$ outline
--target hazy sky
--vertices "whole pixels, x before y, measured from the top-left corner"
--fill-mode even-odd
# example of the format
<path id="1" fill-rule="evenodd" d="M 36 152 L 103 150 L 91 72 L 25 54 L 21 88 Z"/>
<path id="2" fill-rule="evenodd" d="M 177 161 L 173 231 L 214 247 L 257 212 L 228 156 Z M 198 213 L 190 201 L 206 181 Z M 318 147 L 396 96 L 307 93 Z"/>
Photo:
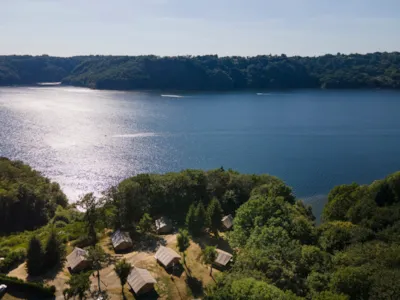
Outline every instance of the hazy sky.
<path id="1" fill-rule="evenodd" d="M 380 51 L 400 51 L 400 0 L 0 0 L 0 54 L 45 54 L 61 56 L 69 56 L 83 54 L 126 54 L 130 55 L 145 54 L 169 55 L 188 54 L 251 55 L 263 54 L 314 55 L 340 52 L 344 53 L 357 52 L 362 53 Z"/>

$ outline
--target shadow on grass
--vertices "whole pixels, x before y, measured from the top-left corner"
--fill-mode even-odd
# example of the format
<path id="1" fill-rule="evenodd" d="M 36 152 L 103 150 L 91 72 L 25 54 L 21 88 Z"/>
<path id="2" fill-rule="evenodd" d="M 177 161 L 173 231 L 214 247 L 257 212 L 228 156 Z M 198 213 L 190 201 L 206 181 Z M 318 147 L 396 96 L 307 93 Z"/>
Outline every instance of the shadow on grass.
<path id="1" fill-rule="evenodd" d="M 176 277 L 180 278 L 182 274 L 184 271 L 184 267 L 180 263 L 176 265 L 164 270 L 170 275 L 172 275 Z"/>
<path id="2" fill-rule="evenodd" d="M 186 283 L 190 289 L 192 293 L 193 297 L 198 298 L 198 297 L 202 297 L 204 294 L 203 282 L 200 280 L 194 277 L 188 276 L 186 280 Z"/>
<path id="3" fill-rule="evenodd" d="M 28 275 L 26 279 L 29 282 L 35 282 L 44 283 L 44 281 L 53 280 L 54 280 L 59 273 L 63 271 L 64 266 L 64 262 L 50 269 L 43 274 L 39 276 L 32 276 Z"/>
<path id="4" fill-rule="evenodd" d="M 203 249 L 207 246 L 216 246 L 217 248 L 230 253 L 233 253 L 233 251 L 229 244 L 227 240 L 226 240 L 221 237 L 216 237 L 212 235 L 205 233 L 205 234 L 199 237 L 194 237 L 193 240 L 196 243 Z"/>
<path id="5" fill-rule="evenodd" d="M 133 290 L 130 289 L 130 291 L 134 296 L 136 300 L 148 300 L 159 299 L 160 297 L 156 290 L 152 290 L 146 293 L 137 295 L 138 294 L 135 294 Z"/>
<path id="6" fill-rule="evenodd" d="M 38 296 L 37 295 L 33 295 L 30 293 L 26 292 L 22 292 L 17 289 L 16 289 L 9 287 L 6 293 L 0 294 L 0 299 L 7 299 L 5 295 L 13 297 L 17 299 L 36 300 L 53 300 L 57 299 L 53 296 L 54 297 L 43 297 L 42 295 Z"/>
<path id="7" fill-rule="evenodd" d="M 144 235 L 140 235 L 139 239 L 136 240 L 132 249 L 133 251 L 144 252 L 153 252 L 161 245 L 165 246 L 166 242 L 164 238 L 158 236 L 153 234 L 142 234 Z"/>

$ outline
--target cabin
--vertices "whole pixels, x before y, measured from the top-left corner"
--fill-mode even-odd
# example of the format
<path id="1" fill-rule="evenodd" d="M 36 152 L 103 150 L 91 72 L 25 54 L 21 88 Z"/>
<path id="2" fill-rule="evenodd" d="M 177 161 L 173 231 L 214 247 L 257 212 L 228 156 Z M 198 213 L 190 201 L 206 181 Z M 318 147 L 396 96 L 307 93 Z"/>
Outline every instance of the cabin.
<path id="1" fill-rule="evenodd" d="M 229 215 L 223 217 L 221 221 L 222 221 L 222 226 L 223 224 L 224 229 L 228 230 L 232 228 L 233 224 L 233 219 L 232 215 L 229 214 Z"/>
<path id="2" fill-rule="evenodd" d="M 111 237 L 112 244 L 116 252 L 117 251 L 123 251 L 132 248 L 133 244 L 132 240 L 128 232 L 124 232 L 119 230 L 117 230 Z"/>
<path id="3" fill-rule="evenodd" d="M 86 269 L 90 266 L 90 262 L 87 258 L 87 254 L 88 254 L 86 250 L 76 247 L 75 248 L 67 257 L 67 265 L 70 272 L 79 272 Z"/>
<path id="4" fill-rule="evenodd" d="M 155 255 L 156 260 L 161 264 L 167 269 L 171 267 L 175 264 L 178 264 L 181 258 L 181 256 L 173 250 L 170 248 L 165 247 L 161 245 Z"/>
<path id="5" fill-rule="evenodd" d="M 217 253 L 217 256 L 214 262 L 214 264 L 220 267 L 225 267 L 231 262 L 233 255 L 229 253 L 219 249 L 216 249 Z"/>
<path id="6" fill-rule="evenodd" d="M 148 270 L 135 267 L 134 267 L 129 275 L 127 279 L 127 282 L 136 295 L 144 294 L 145 293 L 149 292 L 154 289 L 154 285 L 156 281 L 153 277 Z"/>
<path id="7" fill-rule="evenodd" d="M 165 217 L 161 217 L 161 218 L 156 220 L 155 222 L 157 233 L 162 234 L 170 233 L 172 230 L 172 223 L 169 219 Z"/>

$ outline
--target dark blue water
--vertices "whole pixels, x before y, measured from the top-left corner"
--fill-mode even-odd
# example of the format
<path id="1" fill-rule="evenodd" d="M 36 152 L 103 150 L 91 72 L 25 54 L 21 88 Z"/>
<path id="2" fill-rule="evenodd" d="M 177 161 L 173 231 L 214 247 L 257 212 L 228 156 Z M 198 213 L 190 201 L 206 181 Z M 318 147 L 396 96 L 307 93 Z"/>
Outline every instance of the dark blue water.
<path id="1" fill-rule="evenodd" d="M 164 172 L 192 168 L 212 169 L 222 166 L 248 173 L 268 173 L 280 177 L 293 188 L 297 196 L 314 202 L 328 193 L 333 186 L 350 182 L 367 183 L 400 169 L 400 93 L 388 91 L 300 91 L 259 94 L 255 93 L 195 94 L 186 94 L 181 97 L 161 96 L 161 93 L 113 92 L 74 88 L 55 87 L 51 88 L 0 88 L 0 155 L 27 162 L 54 180 L 59 182 L 72 201 L 87 191 L 100 191 L 126 177 L 143 172 Z"/>

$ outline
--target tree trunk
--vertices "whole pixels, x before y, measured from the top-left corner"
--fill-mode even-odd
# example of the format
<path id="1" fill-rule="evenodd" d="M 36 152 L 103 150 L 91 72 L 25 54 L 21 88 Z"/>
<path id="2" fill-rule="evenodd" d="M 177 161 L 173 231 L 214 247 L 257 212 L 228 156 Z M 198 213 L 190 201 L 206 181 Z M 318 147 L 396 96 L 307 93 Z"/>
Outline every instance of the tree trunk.
<path id="1" fill-rule="evenodd" d="M 212 278 L 212 263 L 210 266 L 210 275 Z"/>
<path id="2" fill-rule="evenodd" d="M 101 285 L 100 278 L 100 274 L 99 270 L 97 270 L 98 284 L 98 288 L 100 292 L 101 290 L 101 288 L 100 283 Z"/>

